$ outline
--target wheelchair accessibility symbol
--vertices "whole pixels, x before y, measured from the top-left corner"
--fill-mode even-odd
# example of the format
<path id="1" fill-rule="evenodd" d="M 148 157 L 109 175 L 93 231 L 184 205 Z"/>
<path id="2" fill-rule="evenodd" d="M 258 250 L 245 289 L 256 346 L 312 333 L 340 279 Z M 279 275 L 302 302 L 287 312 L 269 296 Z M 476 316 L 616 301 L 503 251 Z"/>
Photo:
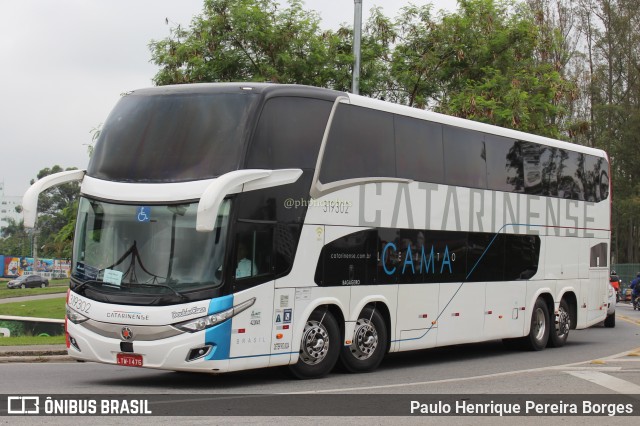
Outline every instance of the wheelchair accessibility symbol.
<path id="1" fill-rule="evenodd" d="M 150 222 L 150 212 L 151 208 L 147 206 L 142 206 L 137 209 L 137 220 L 140 222 Z"/>

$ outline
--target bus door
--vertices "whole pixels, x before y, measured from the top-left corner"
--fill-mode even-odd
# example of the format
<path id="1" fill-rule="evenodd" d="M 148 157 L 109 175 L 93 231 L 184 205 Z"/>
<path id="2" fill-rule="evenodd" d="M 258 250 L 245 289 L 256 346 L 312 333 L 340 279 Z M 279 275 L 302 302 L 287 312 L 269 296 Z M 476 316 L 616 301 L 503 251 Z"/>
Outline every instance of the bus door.
<path id="1" fill-rule="evenodd" d="M 320 225 L 306 225 L 301 229 L 297 252 L 290 255 L 295 255 L 292 267 L 287 274 L 275 280 L 275 288 L 271 302 L 272 317 L 270 325 L 270 334 L 271 344 L 270 349 L 271 357 L 270 366 L 289 364 L 293 350 L 299 348 L 299 340 L 293 339 L 300 339 L 307 318 L 309 305 L 313 303 L 317 293 L 318 286 L 313 282 L 313 273 L 316 269 L 324 246 L 325 236 L 325 227 Z M 284 238 L 277 238 L 281 247 L 276 247 L 274 253 L 294 250 L 295 245 Z"/>
<path id="2" fill-rule="evenodd" d="M 580 253 L 589 253 L 589 266 L 588 291 L 582 293 L 588 294 L 588 303 L 587 301 L 588 310 L 587 321 L 589 322 L 602 320 L 607 310 L 608 292 L 609 281 L 607 243 L 605 242 L 600 243 L 594 239 L 584 239 L 586 247 Z"/>

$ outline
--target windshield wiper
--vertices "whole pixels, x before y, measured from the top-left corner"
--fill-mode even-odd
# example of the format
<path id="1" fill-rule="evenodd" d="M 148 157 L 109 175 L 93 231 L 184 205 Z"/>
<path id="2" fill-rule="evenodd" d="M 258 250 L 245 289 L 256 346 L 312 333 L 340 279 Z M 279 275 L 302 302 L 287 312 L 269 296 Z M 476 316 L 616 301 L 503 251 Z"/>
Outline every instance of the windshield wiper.
<path id="1" fill-rule="evenodd" d="M 146 283 L 135 283 L 135 286 L 150 287 L 162 287 L 170 289 L 176 296 L 180 297 L 181 300 L 187 300 L 188 298 L 183 294 L 179 292 L 174 288 L 171 286 L 167 284 L 162 284 L 158 283 L 154 284 Z"/>
<path id="2" fill-rule="evenodd" d="M 158 283 L 154 284 L 146 283 L 138 283 L 126 285 L 126 283 L 122 283 L 129 288 L 137 286 L 146 287 L 161 287 L 170 289 L 171 291 L 183 301 L 189 298 L 183 294 L 179 292 L 174 288 L 167 284 L 162 284 Z M 72 289 L 73 291 L 77 292 L 81 289 L 88 284 L 97 284 L 104 285 L 112 287 L 120 287 L 118 286 L 107 282 L 96 280 L 87 280 L 75 285 Z"/>
<path id="3" fill-rule="evenodd" d="M 70 289 L 78 293 L 79 290 L 88 284 L 104 284 L 104 282 L 103 281 L 95 280 L 87 280 L 75 285 Z M 73 282 L 73 281 L 74 280 L 70 281 Z"/>

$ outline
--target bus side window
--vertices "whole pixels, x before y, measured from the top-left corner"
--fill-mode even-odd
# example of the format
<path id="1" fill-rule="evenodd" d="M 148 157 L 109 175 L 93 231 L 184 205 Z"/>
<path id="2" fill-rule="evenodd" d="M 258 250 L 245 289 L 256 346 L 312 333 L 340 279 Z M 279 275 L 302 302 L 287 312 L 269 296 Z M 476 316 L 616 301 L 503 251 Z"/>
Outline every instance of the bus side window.
<path id="1" fill-rule="evenodd" d="M 265 168 L 269 169 L 290 168 L 313 169 L 315 167 L 324 131 L 332 106 L 332 102 L 317 99 L 290 97 L 279 97 L 268 100 L 262 112 L 247 158 L 247 168 Z"/>
<path id="2" fill-rule="evenodd" d="M 394 115 L 394 122 L 397 177 L 410 179 L 422 182 L 444 183 L 444 169 L 442 135 L 442 124 L 417 119 L 398 115 Z"/>
<path id="3" fill-rule="evenodd" d="M 272 225 L 244 223 L 239 223 L 238 232 L 236 235 L 235 244 L 234 268 L 233 275 L 237 283 L 242 282 L 243 286 L 254 285 L 268 281 L 273 274 L 272 268 L 273 252 L 273 229 Z"/>
<path id="4" fill-rule="evenodd" d="M 332 124 L 325 149 L 319 177 L 320 181 L 324 183 L 334 182 L 356 178 L 381 177 L 396 177 L 396 169 L 393 115 L 386 112 L 344 104 L 340 104 L 337 108 Z"/>
<path id="5" fill-rule="evenodd" d="M 482 133 L 446 125 L 444 128 L 443 136 L 446 184 L 451 185 L 487 189 L 487 184 L 486 150 L 484 136 Z"/>
<path id="6" fill-rule="evenodd" d="M 560 175 L 560 179 L 558 183 L 558 197 L 575 200 L 585 200 L 585 193 L 583 185 L 584 181 L 583 179 L 584 171 L 585 156 L 584 154 L 571 151 L 567 151 L 567 155 L 561 159 Z"/>
<path id="7" fill-rule="evenodd" d="M 524 192 L 524 185 L 523 164 L 521 144 L 517 140 L 489 134 L 485 134 L 487 170 L 488 189 L 509 192 Z"/>

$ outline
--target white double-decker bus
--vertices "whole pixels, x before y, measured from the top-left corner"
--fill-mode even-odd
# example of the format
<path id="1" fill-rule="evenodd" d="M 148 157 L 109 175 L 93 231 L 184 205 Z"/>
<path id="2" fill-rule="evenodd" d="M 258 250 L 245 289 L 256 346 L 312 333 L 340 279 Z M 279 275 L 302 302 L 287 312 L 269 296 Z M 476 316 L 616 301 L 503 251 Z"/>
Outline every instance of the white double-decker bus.
<path id="1" fill-rule="evenodd" d="M 38 194 L 49 187 L 74 180 L 82 180 L 67 306 L 66 333 L 69 355 L 79 360 L 172 370 L 218 372 L 287 365 L 298 378 L 323 377 L 339 362 L 351 373 L 376 369 L 386 353 L 495 339 L 534 350 L 565 344 L 570 330 L 585 328 L 604 320 L 610 325 L 615 318 L 606 318 L 610 232 L 610 190 L 608 158 L 603 151 L 335 91 L 302 86 L 237 83 L 169 86 L 134 91 L 123 96 L 105 123 L 87 170 L 60 173 L 37 181 L 24 197 L 25 226 L 35 223 Z"/>

